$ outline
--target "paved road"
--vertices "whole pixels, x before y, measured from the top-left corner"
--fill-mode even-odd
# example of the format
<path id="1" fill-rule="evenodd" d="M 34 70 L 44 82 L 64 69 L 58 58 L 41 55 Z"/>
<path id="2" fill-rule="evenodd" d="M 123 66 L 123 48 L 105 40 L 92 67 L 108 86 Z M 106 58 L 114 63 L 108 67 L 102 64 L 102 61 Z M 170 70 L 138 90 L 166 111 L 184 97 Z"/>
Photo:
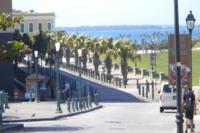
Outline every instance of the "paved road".
<path id="1" fill-rule="evenodd" d="M 158 103 L 104 103 L 104 108 L 87 114 L 75 116 L 73 117 L 56 121 L 34 122 L 30 122 L 24 123 L 25 129 L 18 132 L 41 133 L 53 133 L 57 132 L 62 133 L 67 133 L 71 132 L 76 133 L 151 133 L 173 133 L 176 127 L 175 120 L 175 111 L 170 111 L 160 114 L 159 112 Z"/>

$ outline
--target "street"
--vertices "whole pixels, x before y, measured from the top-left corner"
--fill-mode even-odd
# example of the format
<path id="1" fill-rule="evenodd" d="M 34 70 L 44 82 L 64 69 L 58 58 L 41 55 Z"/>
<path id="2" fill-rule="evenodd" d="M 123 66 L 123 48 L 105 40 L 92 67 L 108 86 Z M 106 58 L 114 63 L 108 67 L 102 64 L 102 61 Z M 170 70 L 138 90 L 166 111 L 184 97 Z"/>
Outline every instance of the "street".
<path id="1" fill-rule="evenodd" d="M 25 132 L 33 133 L 38 133 L 42 132 L 51 133 L 59 132 L 63 133 L 67 132 L 84 133 L 151 133 L 172 133 L 176 131 L 175 114 L 175 110 L 164 111 L 166 113 L 159 113 L 158 103 L 103 103 L 103 108 L 86 114 L 80 115 L 75 116 L 60 120 L 56 121 L 34 122 L 28 122 L 24 123 L 24 127 L 23 131 L 18 131 L 18 133 Z"/>

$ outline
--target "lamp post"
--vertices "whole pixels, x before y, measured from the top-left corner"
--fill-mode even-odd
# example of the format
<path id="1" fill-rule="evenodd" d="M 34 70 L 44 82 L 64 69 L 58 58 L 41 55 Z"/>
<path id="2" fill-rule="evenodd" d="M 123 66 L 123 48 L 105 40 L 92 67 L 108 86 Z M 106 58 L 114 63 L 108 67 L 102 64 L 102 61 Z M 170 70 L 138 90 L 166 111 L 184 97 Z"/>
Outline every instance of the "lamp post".
<path id="1" fill-rule="evenodd" d="M 174 11 L 175 27 L 175 42 L 176 56 L 175 54 L 176 62 L 176 84 L 177 92 L 176 90 L 177 100 L 176 98 L 177 102 L 177 110 L 176 117 L 177 129 L 177 133 L 183 133 L 183 116 L 181 106 L 181 100 L 182 102 L 181 95 L 181 90 L 180 73 L 181 64 L 180 59 L 180 48 L 179 44 L 180 46 L 179 39 L 179 23 L 178 6 L 178 0 L 174 0 Z"/>
<path id="2" fill-rule="evenodd" d="M 189 31 L 190 36 L 192 36 L 192 33 L 196 19 L 194 17 L 192 13 L 192 11 L 190 11 L 190 15 L 189 13 L 186 19 L 186 22 L 187 28 Z"/>
<path id="3" fill-rule="evenodd" d="M 56 70 L 56 94 L 57 92 L 56 96 L 57 104 L 56 113 L 62 113 L 61 107 L 60 104 L 60 94 L 61 94 L 59 82 L 59 58 L 60 44 L 58 41 L 56 44 L 55 42 L 56 54 L 56 61 L 55 59 L 56 63 L 56 68 L 55 66 Z"/>
<path id="4" fill-rule="evenodd" d="M 79 97 L 81 97 L 82 93 L 82 78 L 81 65 L 82 51 L 82 49 L 78 49 L 79 65 L 79 78 L 80 82 L 79 91 Z"/>
<path id="5" fill-rule="evenodd" d="M 39 102 L 38 93 L 38 78 L 37 80 L 38 76 L 37 67 L 38 55 L 38 51 L 36 51 L 38 50 L 34 51 L 35 63 L 35 69 L 36 79 L 36 83 L 35 96 L 35 102 Z"/>

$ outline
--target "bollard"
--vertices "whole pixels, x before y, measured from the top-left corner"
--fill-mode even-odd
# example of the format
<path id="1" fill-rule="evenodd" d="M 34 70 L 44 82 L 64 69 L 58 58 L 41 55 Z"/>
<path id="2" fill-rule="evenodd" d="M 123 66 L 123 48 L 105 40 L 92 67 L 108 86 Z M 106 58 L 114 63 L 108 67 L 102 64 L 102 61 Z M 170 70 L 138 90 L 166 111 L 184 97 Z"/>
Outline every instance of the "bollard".
<path id="1" fill-rule="evenodd" d="M 149 83 L 147 79 L 146 81 L 146 89 L 148 93 L 149 91 Z"/>
<path id="2" fill-rule="evenodd" d="M 118 86 L 118 77 L 116 77 L 115 80 L 115 85 Z"/>
<path id="3" fill-rule="evenodd" d="M 86 108 L 89 108 L 89 105 L 88 96 L 85 97 L 86 104 Z"/>
<path id="4" fill-rule="evenodd" d="M 138 85 L 139 96 L 140 94 L 141 96 L 141 85 Z"/>
<path id="5" fill-rule="evenodd" d="M 9 93 L 5 92 L 5 109 L 9 109 L 8 102 L 8 97 L 9 99 L 8 95 L 8 94 Z"/>
<path id="6" fill-rule="evenodd" d="M 79 98 L 77 98 L 77 104 L 78 110 L 77 111 L 81 110 L 82 112 L 82 102 L 81 97 Z"/>
<path id="7" fill-rule="evenodd" d="M 1 115 L 4 111 L 5 113 L 4 106 L 4 102 L 5 104 L 4 98 L 4 94 L 1 90 L 0 95 L 0 109 L 1 113 L 0 111 Z"/>
<path id="8" fill-rule="evenodd" d="M 121 84 L 121 79 L 119 79 L 119 86 L 121 89 L 122 82 Z"/>
<path id="9" fill-rule="evenodd" d="M 67 100 L 67 109 L 69 112 L 70 114 L 71 112 L 71 107 L 70 109 L 71 105 L 70 107 L 71 99 L 69 97 Z"/>
<path id="10" fill-rule="evenodd" d="M 142 86 L 142 95 L 144 98 L 144 86 Z"/>
<path id="11" fill-rule="evenodd" d="M 98 106 L 99 104 L 98 93 L 95 93 L 95 105 Z"/>
<path id="12" fill-rule="evenodd" d="M 91 96 L 88 96 L 88 98 L 89 106 L 92 107 L 92 101 L 91 98 L 92 100 Z"/>
<path id="13" fill-rule="evenodd" d="M 136 83 L 138 89 L 139 87 L 139 79 L 136 79 Z"/>
<path id="14" fill-rule="evenodd" d="M 82 103 L 82 107 L 85 111 L 86 109 L 85 97 L 83 97 L 81 99 Z"/>
<path id="15" fill-rule="evenodd" d="M 75 111 L 75 98 L 72 98 L 72 109 L 74 113 Z"/>
<path id="16" fill-rule="evenodd" d="M 148 100 L 148 90 L 150 89 L 146 88 L 146 97 Z"/>
<path id="17" fill-rule="evenodd" d="M 154 83 L 152 79 L 152 98 L 154 101 Z"/>

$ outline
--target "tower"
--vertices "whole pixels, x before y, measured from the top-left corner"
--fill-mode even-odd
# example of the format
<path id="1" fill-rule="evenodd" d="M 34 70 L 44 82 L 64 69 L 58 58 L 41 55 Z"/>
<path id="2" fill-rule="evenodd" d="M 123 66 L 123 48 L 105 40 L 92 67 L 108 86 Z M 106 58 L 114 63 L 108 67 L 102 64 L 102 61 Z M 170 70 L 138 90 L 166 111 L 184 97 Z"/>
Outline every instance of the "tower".
<path id="1" fill-rule="evenodd" d="M 12 13 L 12 0 L 0 0 L 0 12 Z"/>

